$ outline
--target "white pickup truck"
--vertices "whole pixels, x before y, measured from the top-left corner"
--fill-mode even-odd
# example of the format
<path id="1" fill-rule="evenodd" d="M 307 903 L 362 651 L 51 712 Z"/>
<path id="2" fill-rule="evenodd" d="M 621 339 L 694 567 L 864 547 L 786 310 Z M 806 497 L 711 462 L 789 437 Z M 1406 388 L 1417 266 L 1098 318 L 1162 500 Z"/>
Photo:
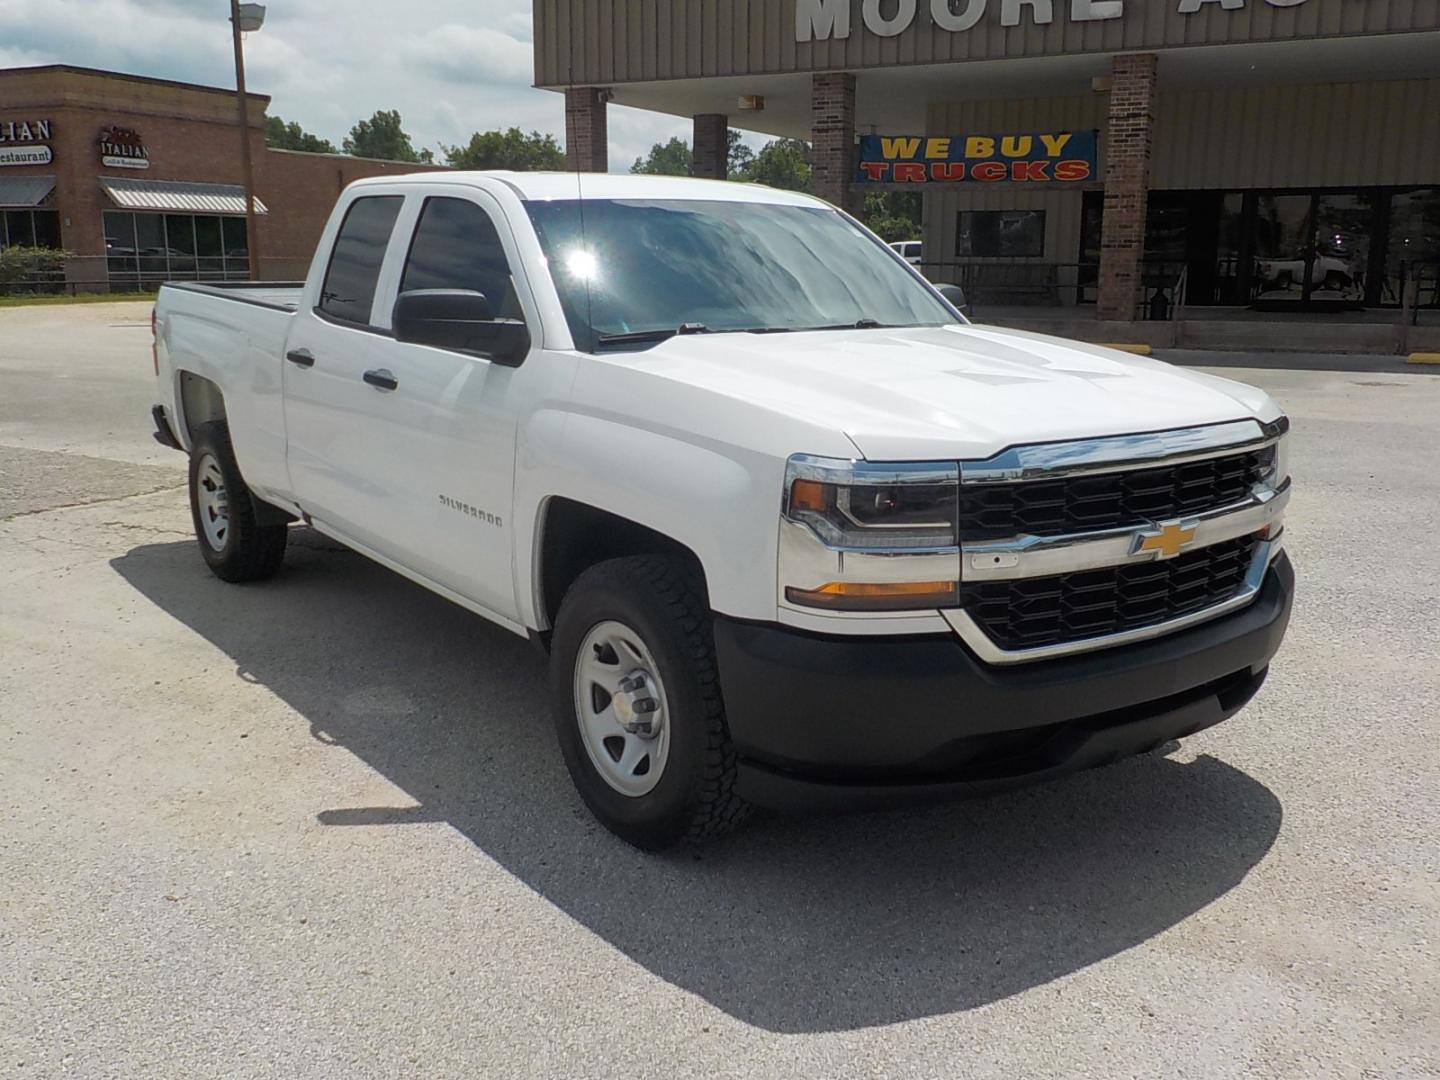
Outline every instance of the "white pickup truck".
<path id="1" fill-rule="evenodd" d="M 844 213 L 804 195 L 718 182 L 647 177 L 444 173 L 359 181 L 341 195 L 304 284 L 166 285 L 156 307 L 157 439 L 189 453 L 192 509 L 201 555 L 219 577 L 236 583 L 274 575 L 297 520 L 549 650 L 558 743 L 581 796 L 608 829 L 644 848 L 717 835 L 752 806 L 849 808 L 988 791 L 1144 752 L 1233 716 L 1257 691 L 1288 625 L 1294 576 L 1281 548 L 1288 420 L 1261 390 L 1087 344 L 971 324 L 907 262 Z"/>

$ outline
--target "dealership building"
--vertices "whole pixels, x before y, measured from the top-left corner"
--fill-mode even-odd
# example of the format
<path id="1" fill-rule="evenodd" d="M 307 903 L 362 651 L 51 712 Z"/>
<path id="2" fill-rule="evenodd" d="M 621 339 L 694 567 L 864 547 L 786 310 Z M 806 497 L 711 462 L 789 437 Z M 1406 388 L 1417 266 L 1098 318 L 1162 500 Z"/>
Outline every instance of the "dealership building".
<path id="1" fill-rule="evenodd" d="M 871 190 L 922 192 L 925 272 L 961 283 L 993 304 L 1047 305 L 1069 317 L 1114 322 L 1263 311 L 1383 320 L 1388 311 L 1435 304 L 1440 252 L 1440 0 L 735 0 L 535 0 L 535 82 L 566 94 L 567 149 L 574 168 L 606 170 L 606 105 L 614 103 L 693 118 L 696 172 L 723 176 L 727 126 L 810 142 L 816 193 L 854 212 Z"/>
<path id="2" fill-rule="evenodd" d="M 65 287 L 84 290 L 119 290 L 149 287 L 170 279 L 228 280 L 248 278 L 248 251 L 238 106 L 235 91 L 65 66 L 0 69 L 0 246 L 33 246 L 62 249 L 71 255 L 61 270 Z M 264 122 L 268 97 L 249 95 L 247 132 L 254 158 L 258 245 L 262 277 L 302 277 L 338 193 L 352 180 L 383 173 L 415 171 L 419 166 L 333 155 L 276 151 L 265 147 Z"/>

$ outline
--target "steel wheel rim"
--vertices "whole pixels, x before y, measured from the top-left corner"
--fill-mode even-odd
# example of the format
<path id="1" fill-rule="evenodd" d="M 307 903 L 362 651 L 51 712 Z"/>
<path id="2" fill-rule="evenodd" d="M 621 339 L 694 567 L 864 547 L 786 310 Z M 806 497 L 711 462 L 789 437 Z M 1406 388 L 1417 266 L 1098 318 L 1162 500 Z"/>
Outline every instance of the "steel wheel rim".
<path id="1" fill-rule="evenodd" d="M 223 551 L 229 536 L 230 527 L 227 496 L 223 473 L 218 462 L 212 454 L 204 453 L 197 463 L 195 486 L 198 514 L 203 535 L 210 548 L 217 553 Z"/>
<path id="2" fill-rule="evenodd" d="M 573 681 L 575 714 L 582 742 L 594 768 L 608 786 L 627 797 L 638 798 L 651 792 L 662 778 L 670 750 L 671 726 L 665 689 L 652 655 L 641 637 L 621 622 L 608 621 L 597 624 L 587 633 L 576 656 Z"/>

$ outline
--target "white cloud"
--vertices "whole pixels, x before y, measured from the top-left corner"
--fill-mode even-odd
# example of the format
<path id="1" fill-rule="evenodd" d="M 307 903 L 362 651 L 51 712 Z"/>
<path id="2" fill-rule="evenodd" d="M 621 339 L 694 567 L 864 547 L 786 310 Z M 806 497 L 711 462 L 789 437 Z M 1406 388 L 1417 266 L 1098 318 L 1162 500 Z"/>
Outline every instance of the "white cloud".
<path id="1" fill-rule="evenodd" d="M 271 111 L 339 144 L 353 123 L 381 109 L 398 109 L 417 146 L 463 143 L 473 131 L 517 126 L 553 134 L 563 142 L 563 100 L 560 94 L 531 88 L 533 56 L 530 0 L 287 0 L 269 0 L 266 27 L 246 39 L 250 89 L 272 95 Z M 6 27 L 0 66 L 64 63 L 221 86 L 234 86 L 228 18 L 219 0 L 0 0 L 0 26 Z M 688 121 L 612 105 L 610 117 L 611 169 L 624 170 L 654 143 L 691 134 Z"/>
<path id="2" fill-rule="evenodd" d="M 459 84 L 523 86 L 531 80 L 533 71 L 533 46 L 528 42 L 492 28 L 445 24 L 410 40 L 403 49 L 405 59 L 424 68 L 431 77 L 438 76 Z"/>

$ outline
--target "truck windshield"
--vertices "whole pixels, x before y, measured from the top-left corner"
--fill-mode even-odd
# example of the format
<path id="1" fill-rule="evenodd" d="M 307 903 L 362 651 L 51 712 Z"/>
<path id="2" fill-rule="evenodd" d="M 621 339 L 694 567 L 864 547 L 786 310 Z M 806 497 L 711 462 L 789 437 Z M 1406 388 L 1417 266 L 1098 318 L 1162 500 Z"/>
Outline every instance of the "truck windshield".
<path id="1" fill-rule="evenodd" d="M 525 203 L 545 255 L 577 347 L 589 351 L 652 343 L 674 333 L 787 331 L 952 324 L 959 322 L 952 310 L 921 285 L 891 251 L 837 213 L 825 208 L 718 200 L 625 200 L 584 200 L 571 200 Z"/>

